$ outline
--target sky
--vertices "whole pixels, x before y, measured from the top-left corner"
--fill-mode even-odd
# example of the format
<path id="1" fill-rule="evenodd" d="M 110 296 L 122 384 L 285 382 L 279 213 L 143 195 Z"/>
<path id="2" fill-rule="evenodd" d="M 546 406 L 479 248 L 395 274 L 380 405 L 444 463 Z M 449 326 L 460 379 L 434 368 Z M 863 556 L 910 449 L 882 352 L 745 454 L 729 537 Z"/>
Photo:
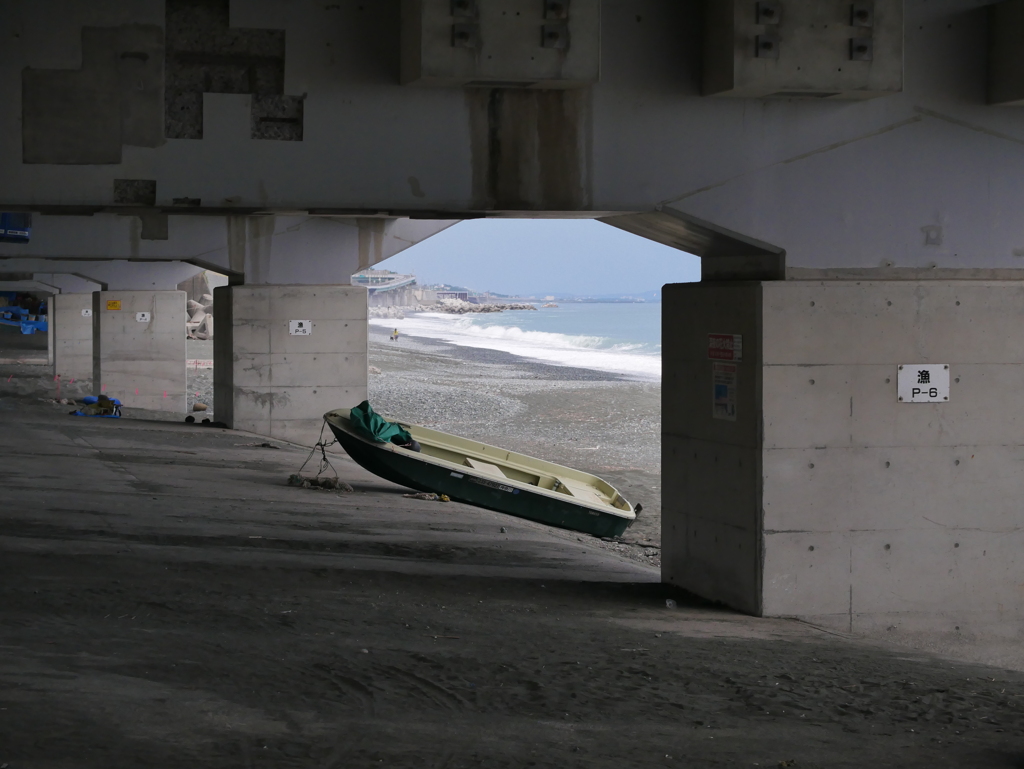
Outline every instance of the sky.
<path id="1" fill-rule="evenodd" d="M 660 289 L 664 283 L 699 281 L 700 261 L 698 257 L 639 237 L 594 220 L 492 219 L 479 219 L 462 222 L 379 264 L 375 268 L 416 275 L 420 285 L 441 283 L 464 286 L 475 290 L 518 295 L 565 295 L 636 294 Z"/>

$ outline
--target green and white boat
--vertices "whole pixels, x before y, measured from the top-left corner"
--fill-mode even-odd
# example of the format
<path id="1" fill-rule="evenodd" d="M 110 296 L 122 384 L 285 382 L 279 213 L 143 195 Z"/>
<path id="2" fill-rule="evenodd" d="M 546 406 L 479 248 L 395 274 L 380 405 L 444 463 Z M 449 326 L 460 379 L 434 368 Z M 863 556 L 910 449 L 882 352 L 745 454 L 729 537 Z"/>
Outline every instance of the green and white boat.
<path id="1" fill-rule="evenodd" d="M 354 409 L 336 409 L 323 417 L 340 444 L 356 463 L 377 476 L 414 490 L 446 495 L 454 500 L 541 523 L 603 537 L 620 536 L 632 523 L 642 508 L 630 504 L 615 488 L 600 478 L 580 471 L 457 436 L 402 422 L 386 422 L 364 403 L 353 420 Z M 419 444 L 420 452 L 388 441 L 388 434 L 402 431 Z M 390 426 L 375 432 L 366 429 L 366 411 L 382 425 Z"/>

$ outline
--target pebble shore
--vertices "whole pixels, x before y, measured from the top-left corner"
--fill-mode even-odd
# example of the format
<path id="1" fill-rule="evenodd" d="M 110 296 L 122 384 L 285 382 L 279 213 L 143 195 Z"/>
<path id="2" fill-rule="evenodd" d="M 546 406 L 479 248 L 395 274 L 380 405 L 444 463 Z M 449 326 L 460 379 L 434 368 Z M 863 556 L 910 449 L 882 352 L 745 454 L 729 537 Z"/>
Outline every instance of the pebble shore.
<path id="1" fill-rule="evenodd" d="M 644 509 L 637 522 L 622 537 L 627 543 L 606 543 L 608 547 L 650 564 L 660 564 L 660 383 L 631 381 L 618 375 L 589 370 L 540 364 L 502 352 L 457 346 L 404 336 L 397 342 L 389 341 L 386 332 L 370 328 L 370 364 L 381 373 L 371 373 L 369 380 L 370 403 L 386 416 L 460 435 L 596 474 L 613 484 L 633 503 L 641 502 Z"/>

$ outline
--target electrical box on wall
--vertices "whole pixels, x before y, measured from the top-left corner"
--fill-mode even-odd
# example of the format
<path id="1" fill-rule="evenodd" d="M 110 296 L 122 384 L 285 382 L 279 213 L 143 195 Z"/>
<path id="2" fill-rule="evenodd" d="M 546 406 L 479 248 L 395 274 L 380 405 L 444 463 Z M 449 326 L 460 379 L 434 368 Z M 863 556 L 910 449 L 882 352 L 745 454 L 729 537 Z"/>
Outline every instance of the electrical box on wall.
<path id="1" fill-rule="evenodd" d="M 559 89 L 583 87 L 597 82 L 600 74 L 600 0 L 402 0 L 402 51 L 401 74 L 403 84 L 430 86 L 509 87 L 544 89 Z"/>
<path id="2" fill-rule="evenodd" d="M 904 41 L 903 0 L 779 0 L 767 3 L 754 0 L 705 0 L 704 61 L 703 91 L 705 95 L 748 98 L 865 99 L 901 92 L 903 87 Z"/>
<path id="3" fill-rule="evenodd" d="M 1024 106 L 1024 3 L 1020 0 L 1011 0 L 989 6 L 989 103 L 1004 106 Z"/>

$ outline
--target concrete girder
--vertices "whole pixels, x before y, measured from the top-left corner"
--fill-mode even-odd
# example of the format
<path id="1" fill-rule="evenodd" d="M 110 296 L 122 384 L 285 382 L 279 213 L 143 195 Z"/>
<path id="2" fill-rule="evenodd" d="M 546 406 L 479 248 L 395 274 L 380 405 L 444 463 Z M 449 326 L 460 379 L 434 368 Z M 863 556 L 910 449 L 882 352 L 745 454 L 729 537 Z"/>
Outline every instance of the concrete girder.
<path id="1" fill-rule="evenodd" d="M 170 216 L 167 240 L 141 239 L 138 217 L 99 214 L 86 217 L 35 217 L 32 240 L 29 244 L 0 243 L 0 260 L 28 258 L 94 262 L 112 260 L 153 263 L 171 261 L 186 262 L 230 276 L 233 283 L 318 284 L 348 284 L 351 274 L 380 262 L 453 225 L 458 220 L 319 216 Z"/>
<path id="2" fill-rule="evenodd" d="M 43 273 L 49 274 L 65 273 L 109 289 L 128 290 L 174 290 L 179 283 L 202 271 L 201 267 L 188 263 L 176 261 L 141 262 L 115 260 L 95 261 L 86 259 L 70 260 L 31 258 L 27 259 L 8 259 L 0 262 L 0 266 L 12 272 Z"/>
<path id="3" fill-rule="evenodd" d="M 38 280 L 33 279 L 31 280 L 20 280 L 10 281 L 0 280 L 0 291 L 10 291 L 32 293 L 59 294 L 62 290 L 58 287 Z"/>
<path id="4" fill-rule="evenodd" d="M 674 210 L 785 250 L 789 267 L 800 269 L 1018 268 L 1021 246 L 1015 213 L 1024 192 L 1024 129 L 1016 111 L 988 104 L 989 23 L 982 0 L 905 0 L 902 92 L 864 101 L 799 98 L 786 90 L 769 100 L 701 96 L 702 32 L 700 2 L 605 2 L 601 9 L 601 80 L 591 88 L 566 91 L 400 87 L 391 61 L 364 43 L 396 36 L 401 20 L 396 4 L 361 16 L 358 24 L 338 24 L 325 7 L 268 0 L 232 10 L 230 24 L 278 29 L 290 42 L 277 59 L 282 98 L 295 110 L 302 93 L 301 136 L 287 127 L 300 117 L 285 117 L 279 137 L 262 137 L 259 97 L 246 93 L 198 93 L 192 114 L 202 119 L 189 140 L 152 141 L 131 121 L 118 126 L 115 113 L 161 121 L 154 70 L 139 62 L 142 90 L 136 95 L 104 90 L 115 109 L 97 112 L 91 103 L 52 101 L 55 125 L 75 125 L 76 110 L 94 116 L 113 160 L 71 165 L 62 157 L 37 157 L 23 142 L 23 71 L 45 79 L 61 69 L 71 79 L 100 60 L 91 54 L 131 44 L 134 52 L 158 51 L 160 42 L 143 28 L 168 23 L 163 2 L 140 0 L 129 8 L 99 3 L 86 19 L 75 0 L 12 0 L 10 18 L 19 35 L 0 61 L 0 102 L 14 106 L 0 117 L 0 178 L 4 179 L 3 206 L 46 213 L 126 213 L 114 250 L 92 253 L 203 259 L 204 248 L 175 253 L 171 248 L 186 213 L 245 217 L 252 214 L 461 218 L 484 215 L 573 216 Z M 313 53 L 327 48 L 351 51 L 352 64 L 341 69 Z M 815 34 L 805 26 L 787 30 L 790 39 Z M 788 4 L 787 24 L 807 1 Z M 871 63 L 844 61 L 844 73 Z M 211 249 L 224 249 L 224 234 L 218 231 Z M 50 226 L 41 218 L 39 239 Z"/>
<path id="5" fill-rule="evenodd" d="M 421 220 L 365 217 L 349 218 L 340 217 L 250 216 L 229 218 L 227 222 L 227 246 L 225 250 L 203 257 L 212 265 L 223 265 L 233 273 L 241 273 L 247 285 L 340 285 L 349 284 L 351 275 L 387 259 L 457 223 L 453 220 Z"/>
<path id="6" fill-rule="evenodd" d="M 61 273 L 42 272 L 33 274 L 34 279 L 55 287 L 62 293 L 90 293 L 96 290 L 102 290 L 104 284 L 74 273 Z"/>

